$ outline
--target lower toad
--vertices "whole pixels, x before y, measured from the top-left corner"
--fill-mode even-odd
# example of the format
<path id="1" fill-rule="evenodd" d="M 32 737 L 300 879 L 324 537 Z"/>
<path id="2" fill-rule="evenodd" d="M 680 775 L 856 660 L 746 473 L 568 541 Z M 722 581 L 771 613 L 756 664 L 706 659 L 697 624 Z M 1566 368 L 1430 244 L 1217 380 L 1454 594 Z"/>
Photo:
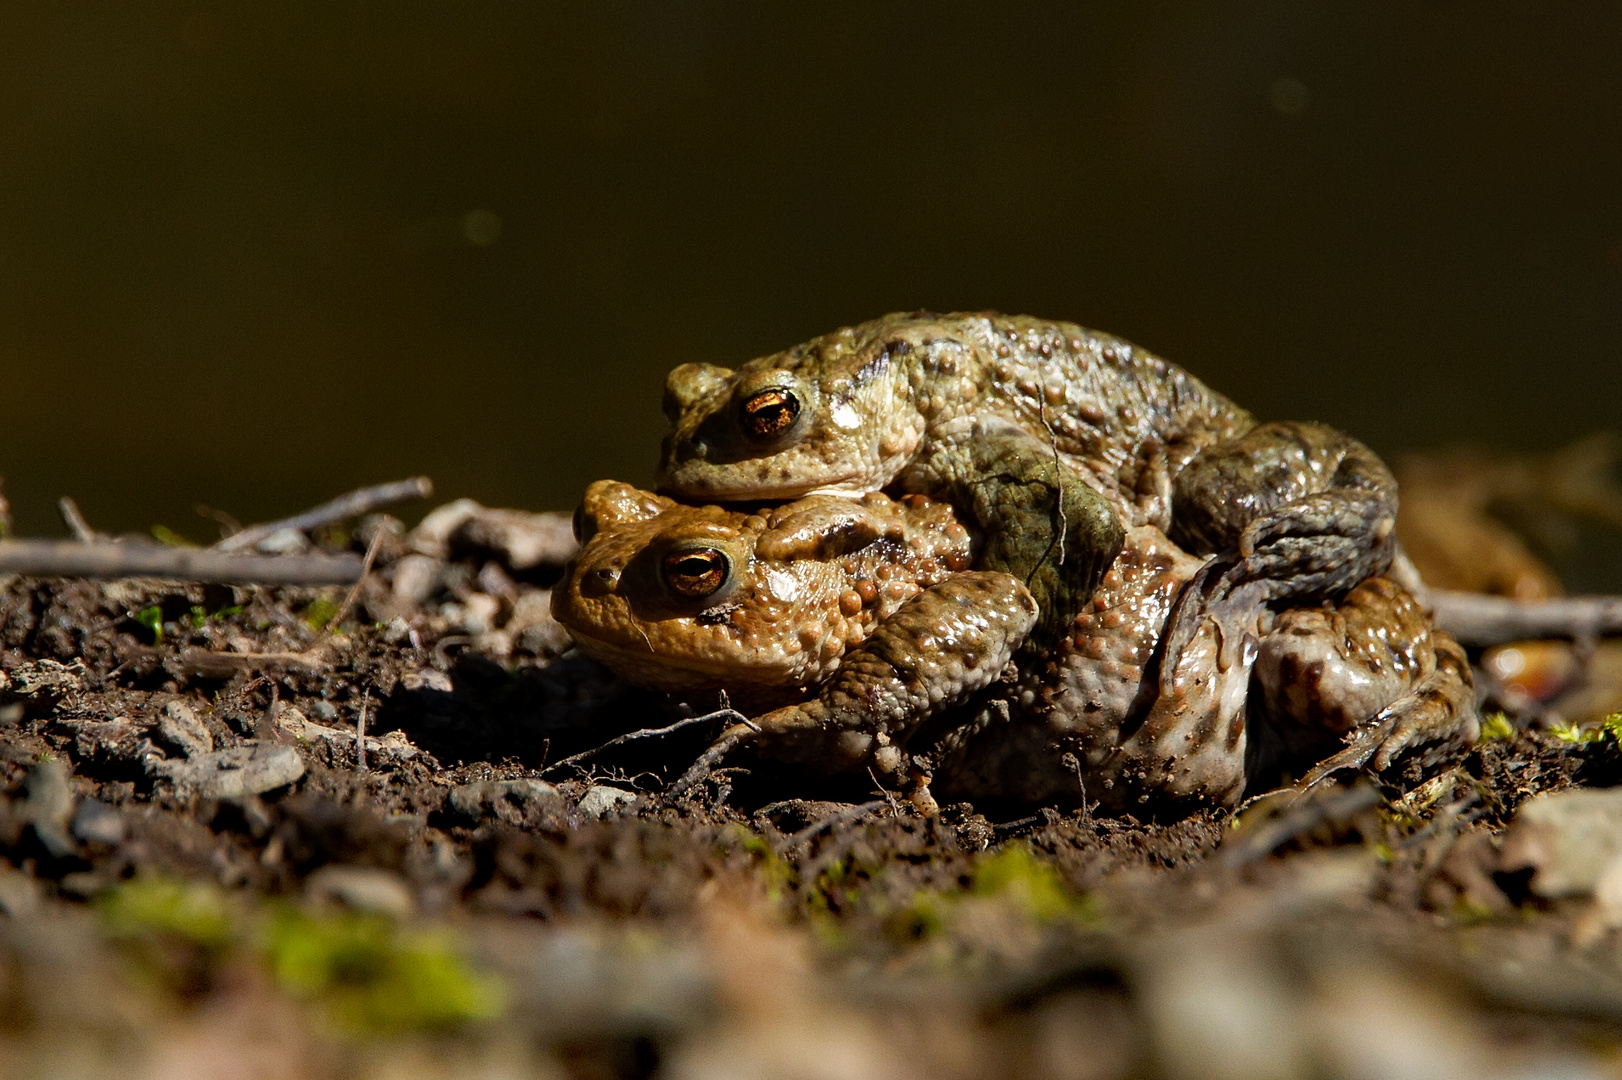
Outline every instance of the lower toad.
<path id="1" fill-rule="evenodd" d="M 733 702 L 769 709 L 724 733 L 707 758 L 712 763 L 737 745 L 823 773 L 869 769 L 926 807 L 941 795 L 1103 805 L 1115 809 L 1233 805 L 1261 779 L 1300 773 L 1331 752 L 1330 765 L 1387 764 L 1420 747 L 1429 755 L 1474 738 L 1478 727 L 1468 665 L 1456 642 L 1433 627 L 1410 594 L 1385 576 L 1367 579 L 1333 605 L 1260 612 L 1243 625 L 1206 617 L 1194 629 L 1171 670 L 1160 671 L 1166 627 L 1181 594 L 1204 565 L 1150 525 L 1127 529 L 1123 550 L 1054 645 L 1036 648 L 1030 640 L 1038 609 L 1025 585 L 1008 573 L 970 570 L 971 538 L 943 503 L 872 495 L 856 501 L 814 496 L 757 513 L 685 505 L 606 481 L 590 489 L 580 516 L 583 547 L 554 593 L 554 613 L 586 651 L 635 682 L 683 694 L 725 690 Z"/>

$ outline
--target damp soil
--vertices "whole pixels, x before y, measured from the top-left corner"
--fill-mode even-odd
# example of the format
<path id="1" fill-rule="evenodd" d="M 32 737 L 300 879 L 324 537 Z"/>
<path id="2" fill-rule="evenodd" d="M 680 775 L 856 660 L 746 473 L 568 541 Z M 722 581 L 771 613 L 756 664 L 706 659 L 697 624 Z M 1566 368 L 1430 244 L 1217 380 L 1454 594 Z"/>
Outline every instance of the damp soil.
<path id="1" fill-rule="evenodd" d="M 925 818 L 869 784 L 822 788 L 754 762 L 676 801 L 662 793 L 716 731 L 704 722 L 559 766 L 625 732 L 666 727 L 687 714 L 576 656 L 543 617 L 519 628 L 512 614 L 545 598 L 546 571 L 505 571 L 490 553 L 446 553 L 437 593 L 402 613 L 381 584 L 330 626 L 346 590 L 12 579 L 0 583 L 0 1076 L 45 1074 L 464 1075 L 481 1069 L 519 1075 L 1378 1075 L 1378 1055 L 1405 1039 L 1493 1075 L 1554 1060 L 1600 1069 L 1622 1052 L 1622 954 L 1609 937 L 1574 939 L 1580 913 L 1530 895 L 1525 876 L 1496 869 L 1501 834 L 1521 802 L 1538 793 L 1622 781 L 1615 742 L 1570 743 L 1524 728 L 1434 770 L 1365 778 L 1286 805 L 1279 799 L 1167 821 L 957 805 Z M 483 626 L 468 627 L 469 594 L 487 586 L 500 601 Z"/>

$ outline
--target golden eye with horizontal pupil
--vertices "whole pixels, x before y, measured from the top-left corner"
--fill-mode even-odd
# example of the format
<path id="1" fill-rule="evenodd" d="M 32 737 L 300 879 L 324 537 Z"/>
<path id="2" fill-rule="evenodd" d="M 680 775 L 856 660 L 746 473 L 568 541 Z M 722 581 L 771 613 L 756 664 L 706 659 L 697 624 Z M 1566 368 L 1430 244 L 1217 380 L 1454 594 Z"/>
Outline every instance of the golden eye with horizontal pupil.
<path id="1" fill-rule="evenodd" d="M 749 435 L 758 439 L 770 439 L 783 435 L 793 426 L 801 410 L 800 403 L 792 391 L 780 388 L 772 388 L 756 393 L 743 403 L 741 421 Z"/>
<path id="2" fill-rule="evenodd" d="M 690 599 L 702 599 L 718 591 L 727 580 L 730 564 L 726 555 L 716 549 L 703 548 L 675 552 L 665 555 L 662 564 L 663 581 L 674 594 Z"/>

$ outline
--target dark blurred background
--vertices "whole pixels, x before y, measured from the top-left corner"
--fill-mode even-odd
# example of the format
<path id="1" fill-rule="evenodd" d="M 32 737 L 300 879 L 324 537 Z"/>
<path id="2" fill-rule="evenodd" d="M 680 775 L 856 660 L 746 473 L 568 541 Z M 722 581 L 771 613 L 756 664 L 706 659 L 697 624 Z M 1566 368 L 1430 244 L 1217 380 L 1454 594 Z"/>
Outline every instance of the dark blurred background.
<path id="1" fill-rule="evenodd" d="M 1181 363 L 1263 416 L 1327 419 L 1386 451 L 1463 440 L 1540 449 L 1622 420 L 1622 7 L 1564 2 L 1039 4 L 474 3 L 76 4 L 13 1 L 0 18 L 0 336 L 5 409 L 0 462 L 20 533 L 59 534 L 54 498 L 73 493 L 94 525 L 115 531 L 163 523 L 201 541 L 217 535 L 198 502 L 256 521 L 296 510 L 352 486 L 426 471 L 445 495 L 534 508 L 569 508 L 592 478 L 650 481 L 663 424 L 658 405 L 664 371 L 687 360 L 733 363 L 894 308 L 994 308 L 1070 319 L 1121 334 Z"/>

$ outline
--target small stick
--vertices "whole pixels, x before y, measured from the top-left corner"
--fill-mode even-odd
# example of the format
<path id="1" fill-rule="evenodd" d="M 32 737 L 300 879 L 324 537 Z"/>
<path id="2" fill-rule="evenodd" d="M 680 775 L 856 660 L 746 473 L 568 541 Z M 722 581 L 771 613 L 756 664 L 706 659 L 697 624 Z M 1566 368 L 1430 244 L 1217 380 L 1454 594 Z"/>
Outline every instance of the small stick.
<path id="1" fill-rule="evenodd" d="M 279 739 L 279 720 L 281 708 L 278 683 L 274 680 L 270 680 L 271 700 L 255 727 L 254 737 L 259 740 Z"/>
<path id="2" fill-rule="evenodd" d="M 367 513 L 384 506 L 433 494 L 433 485 L 429 478 L 424 476 L 357 489 L 297 515 L 271 522 L 250 526 L 216 543 L 213 550 L 228 552 L 249 548 L 271 535 L 285 529 L 305 531 Z"/>
<path id="3" fill-rule="evenodd" d="M 319 673 L 331 666 L 324 642 L 320 643 L 303 652 L 244 653 L 216 651 L 197 647 L 183 649 L 177 659 L 180 671 L 187 675 L 208 678 L 228 678 L 240 671 L 259 670 L 269 671 L 299 668 L 310 673 Z"/>
<path id="4" fill-rule="evenodd" d="M 1487 646 L 1511 641 L 1555 637 L 1583 639 L 1622 631 L 1622 596 L 1583 596 L 1534 601 L 1522 601 L 1506 597 L 1434 588 L 1431 593 L 1435 608 L 1435 623 L 1464 645 Z"/>
<path id="5" fill-rule="evenodd" d="M 758 727 L 753 727 L 746 721 L 730 727 L 703 753 L 665 793 L 669 799 L 680 798 L 711 775 L 722 759 L 740 744 L 744 736 L 752 730 L 759 731 Z"/>
<path id="6" fill-rule="evenodd" d="M 366 749 L 365 744 L 366 712 L 369 706 L 370 692 L 369 686 L 364 692 L 362 702 L 356 720 L 356 740 L 355 744 L 357 761 L 357 772 L 364 774 L 368 771 L 365 753 Z"/>
<path id="7" fill-rule="evenodd" d="M 779 849 L 781 854 L 786 855 L 792 854 L 806 845 L 820 833 L 859 819 L 885 807 L 885 800 L 875 800 L 866 803 L 854 805 L 816 821 L 791 836 Z M 893 798 L 890 802 L 892 814 L 896 813 Z"/>
<path id="8" fill-rule="evenodd" d="M 585 761 L 610 748 L 637 740 L 665 735 L 688 727 L 723 719 L 745 720 L 742 715 L 731 709 L 723 709 L 705 715 L 683 719 L 665 727 L 654 729 L 643 729 L 620 735 L 596 747 L 560 760 L 541 770 L 539 775 L 544 776 L 556 770 Z"/>
<path id="9" fill-rule="evenodd" d="M 1378 789 L 1367 783 L 1361 783 L 1302 803 L 1291 803 L 1274 819 L 1264 822 L 1235 838 L 1236 842 L 1223 844 L 1216 855 L 1220 864 L 1231 867 L 1243 865 L 1265 857 L 1287 842 L 1310 833 L 1326 822 L 1343 822 L 1380 805 L 1385 801 Z"/>
<path id="10" fill-rule="evenodd" d="M 223 530 L 221 538 L 240 532 L 244 527 L 241 522 L 227 512 L 215 509 L 205 504 L 194 504 L 194 512 L 218 524 Z"/>
<path id="11" fill-rule="evenodd" d="M 320 585 L 351 584 L 361 576 L 362 560 L 353 554 L 329 555 L 312 554 L 271 556 L 230 554 L 210 549 L 158 547 L 141 544 L 76 542 L 37 540 L 0 541 L 0 573 L 45 577 L 123 578 L 144 577 L 188 582 L 277 585 Z"/>
<path id="12" fill-rule="evenodd" d="M 385 531 L 380 528 L 375 531 L 364 557 L 360 575 L 349 590 L 338 610 L 325 626 L 328 631 L 336 632 L 343 619 L 353 607 L 360 591 L 373 566 Z"/>
<path id="13" fill-rule="evenodd" d="M 58 501 L 59 512 L 64 522 L 80 543 L 89 544 L 105 541 L 106 537 L 102 536 L 90 527 L 74 500 L 68 496 L 62 496 Z"/>
<path id="14" fill-rule="evenodd" d="M 878 780 L 873 770 L 870 766 L 867 771 L 871 779 L 876 786 L 878 790 L 888 802 L 892 813 L 892 817 L 899 818 L 900 816 L 899 808 L 893 795 Z"/>

